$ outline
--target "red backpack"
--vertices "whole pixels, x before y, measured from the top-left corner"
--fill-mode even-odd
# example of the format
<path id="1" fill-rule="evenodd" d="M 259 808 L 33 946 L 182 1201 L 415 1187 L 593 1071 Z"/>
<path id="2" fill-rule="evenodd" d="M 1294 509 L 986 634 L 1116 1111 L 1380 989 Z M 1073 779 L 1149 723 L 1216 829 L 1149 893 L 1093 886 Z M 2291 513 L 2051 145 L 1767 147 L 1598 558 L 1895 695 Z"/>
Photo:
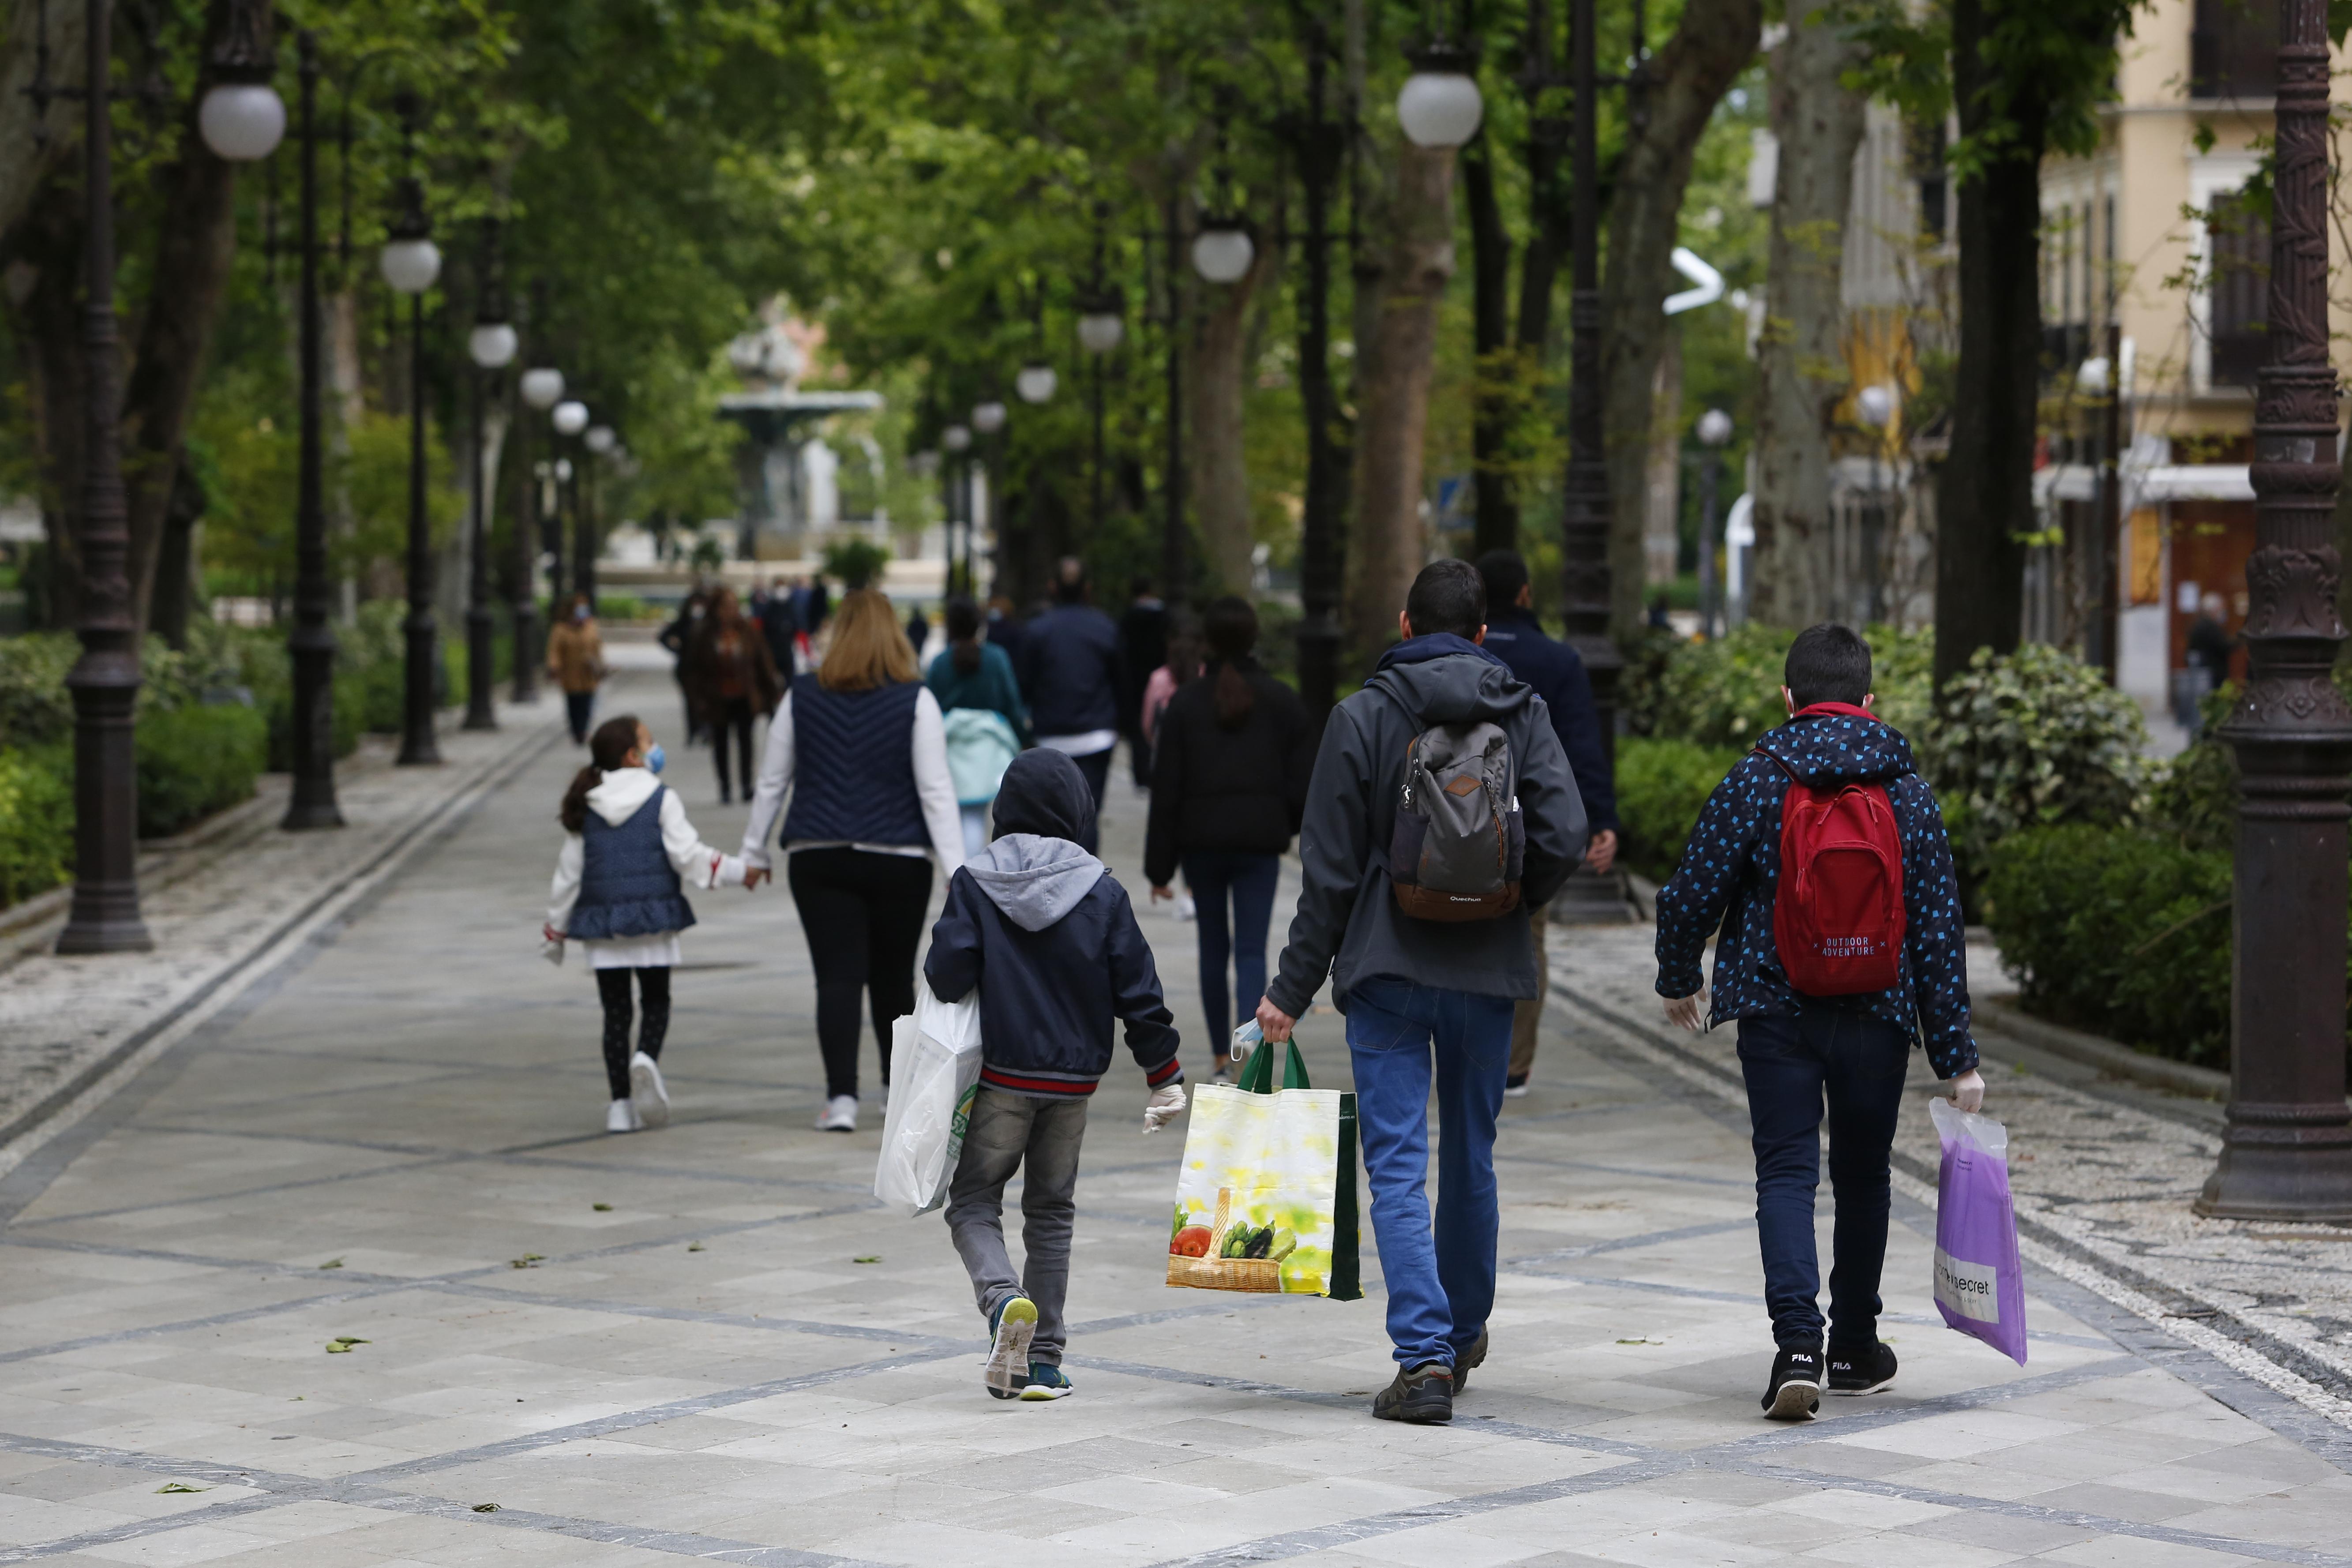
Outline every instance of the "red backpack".
<path id="1" fill-rule="evenodd" d="M 1852 783 L 1823 790 L 1806 785 L 1781 760 L 1759 747 L 1757 751 L 1791 780 L 1783 799 L 1779 879 L 1774 910 L 1774 938 L 1781 964 L 1792 986 L 1803 994 L 1827 996 L 1877 993 L 1897 984 L 1906 923 L 1901 838 L 1888 793 L 1882 784 Z"/>

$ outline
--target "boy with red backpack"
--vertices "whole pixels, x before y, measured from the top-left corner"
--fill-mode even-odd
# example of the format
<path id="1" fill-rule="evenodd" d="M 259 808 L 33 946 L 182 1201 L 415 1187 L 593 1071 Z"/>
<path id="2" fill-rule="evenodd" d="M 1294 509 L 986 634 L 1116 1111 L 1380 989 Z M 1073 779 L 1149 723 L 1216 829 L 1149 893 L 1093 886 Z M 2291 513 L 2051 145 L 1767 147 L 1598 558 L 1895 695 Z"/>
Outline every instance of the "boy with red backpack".
<path id="1" fill-rule="evenodd" d="M 1962 1110 L 1979 1109 L 1984 1089 L 1972 1037 L 1959 891 L 1939 810 L 1904 737 L 1871 714 L 1872 658 L 1866 641 L 1844 626 L 1822 623 L 1800 633 L 1786 658 L 1782 692 L 1790 721 L 1765 734 L 1709 796 L 1675 873 L 1656 897 L 1658 989 L 1669 1020 L 1693 1030 L 1736 1018 L 1757 1163 L 1758 1225 L 1777 1352 L 1762 1405 L 1773 1419 L 1810 1419 L 1823 1392 L 1861 1395 L 1892 1385 L 1896 1357 L 1875 1335 L 1889 1210 L 1889 1158 L 1912 1045 L 1917 1041 Z M 1826 1355 L 1813 1220 L 1825 1097 L 1836 1214 Z M 1700 965 L 1708 936 L 1717 935 L 1712 1015 Z"/>

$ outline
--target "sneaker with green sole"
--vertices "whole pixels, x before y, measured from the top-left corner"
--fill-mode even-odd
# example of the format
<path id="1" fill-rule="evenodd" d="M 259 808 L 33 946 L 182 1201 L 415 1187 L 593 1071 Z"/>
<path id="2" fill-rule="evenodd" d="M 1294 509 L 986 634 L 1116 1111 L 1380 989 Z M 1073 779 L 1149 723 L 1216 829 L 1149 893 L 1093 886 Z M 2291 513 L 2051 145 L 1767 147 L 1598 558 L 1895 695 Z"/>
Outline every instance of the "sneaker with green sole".
<path id="1" fill-rule="evenodd" d="M 992 1348 L 983 1370 L 983 1382 L 992 1394 L 1000 1398 L 1016 1398 L 1028 1380 L 1030 1364 L 1028 1352 L 1036 1326 L 1038 1314 L 1034 1304 L 1024 1296 L 1015 1295 L 1002 1300 L 992 1316 Z"/>
<path id="2" fill-rule="evenodd" d="M 1017 1396 L 1024 1401 L 1040 1402 L 1065 1398 L 1075 1391 L 1072 1384 L 1057 1364 L 1033 1361 L 1029 1363 L 1027 1383 Z"/>

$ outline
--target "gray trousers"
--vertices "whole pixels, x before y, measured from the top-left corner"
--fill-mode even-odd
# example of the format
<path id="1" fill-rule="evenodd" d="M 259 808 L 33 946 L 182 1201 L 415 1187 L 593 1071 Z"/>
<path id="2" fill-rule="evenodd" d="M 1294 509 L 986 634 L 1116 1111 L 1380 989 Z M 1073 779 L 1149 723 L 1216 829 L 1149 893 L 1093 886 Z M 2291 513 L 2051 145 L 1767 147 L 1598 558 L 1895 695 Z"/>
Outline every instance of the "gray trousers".
<path id="1" fill-rule="evenodd" d="M 1066 1341 L 1064 1317 L 1075 1211 L 1075 1190 L 1087 1107 L 1087 1100 L 1031 1098 L 982 1086 L 975 1100 L 945 1214 L 953 1241 L 972 1282 L 979 1309 L 985 1318 L 1010 1296 L 1025 1295 L 1039 1311 L 1031 1359 L 1058 1366 Z M 1007 1251 L 1003 1222 L 1004 1187 L 1017 1169 L 1024 1175 L 1022 1200 L 1024 1268 L 1016 1273 Z"/>

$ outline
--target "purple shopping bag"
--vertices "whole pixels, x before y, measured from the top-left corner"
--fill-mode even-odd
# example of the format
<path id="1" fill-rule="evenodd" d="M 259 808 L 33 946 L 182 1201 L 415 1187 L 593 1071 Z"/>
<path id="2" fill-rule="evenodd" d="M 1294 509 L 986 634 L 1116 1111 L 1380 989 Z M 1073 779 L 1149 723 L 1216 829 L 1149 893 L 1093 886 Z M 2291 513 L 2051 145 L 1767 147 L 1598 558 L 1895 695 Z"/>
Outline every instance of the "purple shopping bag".
<path id="1" fill-rule="evenodd" d="M 1979 1338 L 2023 1366 L 2027 1359 L 2022 1282 L 2011 1194 L 2007 1169 L 2005 1127 L 1987 1116 L 1963 1111 L 1940 1096 L 1930 1102 L 1931 1116 L 1942 1142 L 1933 1286 L 1939 1310 L 1949 1328 Z"/>

